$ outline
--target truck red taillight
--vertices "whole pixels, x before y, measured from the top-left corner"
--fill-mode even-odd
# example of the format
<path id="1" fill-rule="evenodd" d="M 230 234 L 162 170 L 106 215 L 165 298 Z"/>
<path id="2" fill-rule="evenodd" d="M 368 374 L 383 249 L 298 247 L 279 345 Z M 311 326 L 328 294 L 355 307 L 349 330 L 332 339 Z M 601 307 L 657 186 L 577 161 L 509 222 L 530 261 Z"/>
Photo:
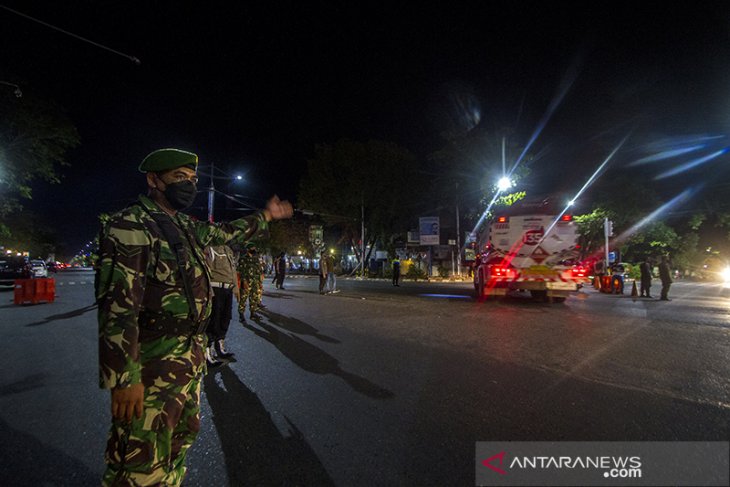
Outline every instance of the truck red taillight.
<path id="1" fill-rule="evenodd" d="M 578 277 L 583 278 L 587 276 L 588 272 L 588 270 L 584 267 L 580 266 L 576 266 L 571 269 L 571 274 L 572 272 L 573 277 Z"/>
<path id="2" fill-rule="evenodd" d="M 516 272 L 513 268 L 501 266 L 493 266 L 491 269 L 491 273 L 492 277 L 508 278 L 512 278 L 516 276 Z"/>

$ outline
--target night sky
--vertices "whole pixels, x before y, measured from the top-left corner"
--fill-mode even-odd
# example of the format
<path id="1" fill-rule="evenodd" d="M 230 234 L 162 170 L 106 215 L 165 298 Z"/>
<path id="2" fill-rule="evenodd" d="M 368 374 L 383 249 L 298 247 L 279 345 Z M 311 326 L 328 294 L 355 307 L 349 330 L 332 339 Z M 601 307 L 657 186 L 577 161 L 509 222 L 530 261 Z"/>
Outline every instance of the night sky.
<path id="1" fill-rule="evenodd" d="M 432 6 L 369 2 L 293 3 L 270 6 L 265 2 L 140 2 L 103 0 L 70 2 L 8 2 L 4 5 L 142 60 L 141 65 L 0 9 L 0 79 L 20 84 L 24 92 L 56 100 L 80 130 L 81 145 L 70 153 L 61 185 L 34 184 L 34 200 L 28 206 L 54 225 L 71 253 L 95 235 L 98 212 L 119 210 L 146 187 L 137 167 L 146 154 L 160 147 L 178 147 L 199 153 L 201 164 L 213 163 L 230 173 L 245 173 L 246 183 L 238 189 L 259 206 L 272 192 L 293 200 L 314 145 L 345 137 L 363 141 L 373 138 L 399 143 L 422 158 L 443 145 L 442 132 L 458 127 L 510 130 L 515 144 L 524 147 L 555 100 L 561 99 L 530 151 L 541 155 L 531 177 L 542 186 L 575 191 L 623 136 L 633 133 L 612 171 L 630 170 L 621 166 L 674 138 L 709 135 L 726 137 L 730 123 L 730 2 L 694 2 L 681 5 L 604 2 L 479 2 L 472 6 L 452 3 Z M 682 185 L 725 176 L 726 155 L 680 175 L 653 183 L 669 196 Z M 648 177 L 666 167 L 654 165 L 637 174 Z"/>

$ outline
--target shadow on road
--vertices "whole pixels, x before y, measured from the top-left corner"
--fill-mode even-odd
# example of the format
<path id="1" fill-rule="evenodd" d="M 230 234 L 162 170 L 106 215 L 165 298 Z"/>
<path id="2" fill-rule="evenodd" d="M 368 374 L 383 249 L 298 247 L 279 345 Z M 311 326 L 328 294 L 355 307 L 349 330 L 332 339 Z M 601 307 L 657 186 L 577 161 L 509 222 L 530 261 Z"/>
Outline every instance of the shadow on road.
<path id="1" fill-rule="evenodd" d="M 338 360 L 319 348 L 296 336 L 287 333 L 283 333 L 274 327 L 266 324 L 260 319 L 255 321 L 260 328 L 247 324 L 242 325 L 274 345 L 281 353 L 302 369 L 312 373 L 324 375 L 331 374 L 341 378 L 356 391 L 374 399 L 389 399 L 395 396 L 392 392 L 373 383 L 367 379 L 345 371 L 340 366 Z"/>
<path id="2" fill-rule="evenodd" d="M 273 293 L 264 292 L 263 297 L 275 299 L 283 299 L 288 300 L 297 298 L 296 297 L 296 296 L 292 294 L 282 293 Z"/>
<path id="3" fill-rule="evenodd" d="M 220 438 L 230 485 L 297 485 L 330 486 L 335 484 L 302 434 L 288 418 L 289 436 L 283 436 L 256 394 L 246 387 L 229 367 L 225 366 L 215 372 L 208 374 L 204 380 L 205 394 L 213 413 L 213 422 Z"/>
<path id="4" fill-rule="evenodd" d="M 43 387 L 46 385 L 44 381 L 47 374 L 40 373 L 27 376 L 22 379 L 7 385 L 0 386 L 0 398 L 8 395 L 20 393 Z"/>
<path id="5" fill-rule="evenodd" d="M 328 336 L 320 334 L 318 330 L 307 323 L 295 318 L 289 317 L 268 310 L 264 310 L 260 313 L 267 317 L 270 322 L 278 327 L 283 328 L 293 333 L 304 335 L 310 335 L 320 340 L 325 342 L 337 344 L 341 343 L 340 341 Z"/>
<path id="6" fill-rule="evenodd" d="M 45 318 L 41 321 L 36 322 L 24 325 L 27 327 L 38 326 L 42 325 L 58 320 L 62 320 L 71 318 L 79 316 L 97 308 L 97 304 L 93 304 L 85 307 L 62 314 L 52 315 Z"/>
<path id="7" fill-rule="evenodd" d="M 26 486 L 31 487 L 50 485 L 71 485 L 75 486 L 100 485 L 100 475 L 89 470 L 83 463 L 59 450 L 46 445 L 31 435 L 13 428 L 0 419 L 0 459 L 0 485 Z"/>

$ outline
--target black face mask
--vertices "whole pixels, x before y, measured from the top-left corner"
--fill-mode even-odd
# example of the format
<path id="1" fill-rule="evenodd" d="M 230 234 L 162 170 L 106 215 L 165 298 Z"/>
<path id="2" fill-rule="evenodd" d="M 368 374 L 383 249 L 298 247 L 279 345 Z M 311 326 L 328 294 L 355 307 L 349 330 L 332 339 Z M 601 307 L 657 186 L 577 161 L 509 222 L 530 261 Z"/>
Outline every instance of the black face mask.
<path id="1" fill-rule="evenodd" d="M 191 206 L 195 198 L 197 191 L 196 185 L 190 180 L 184 181 L 165 185 L 167 186 L 163 194 L 175 210 L 182 210 Z"/>

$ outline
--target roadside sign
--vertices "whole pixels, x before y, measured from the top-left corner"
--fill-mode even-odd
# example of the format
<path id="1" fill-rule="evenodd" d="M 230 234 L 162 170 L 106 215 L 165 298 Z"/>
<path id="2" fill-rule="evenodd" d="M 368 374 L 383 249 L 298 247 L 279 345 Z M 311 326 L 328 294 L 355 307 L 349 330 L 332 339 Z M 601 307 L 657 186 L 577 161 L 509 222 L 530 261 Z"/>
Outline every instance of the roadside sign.
<path id="1" fill-rule="evenodd" d="M 440 228 L 439 217 L 421 217 L 419 220 L 420 245 L 439 245 L 440 241 Z"/>

